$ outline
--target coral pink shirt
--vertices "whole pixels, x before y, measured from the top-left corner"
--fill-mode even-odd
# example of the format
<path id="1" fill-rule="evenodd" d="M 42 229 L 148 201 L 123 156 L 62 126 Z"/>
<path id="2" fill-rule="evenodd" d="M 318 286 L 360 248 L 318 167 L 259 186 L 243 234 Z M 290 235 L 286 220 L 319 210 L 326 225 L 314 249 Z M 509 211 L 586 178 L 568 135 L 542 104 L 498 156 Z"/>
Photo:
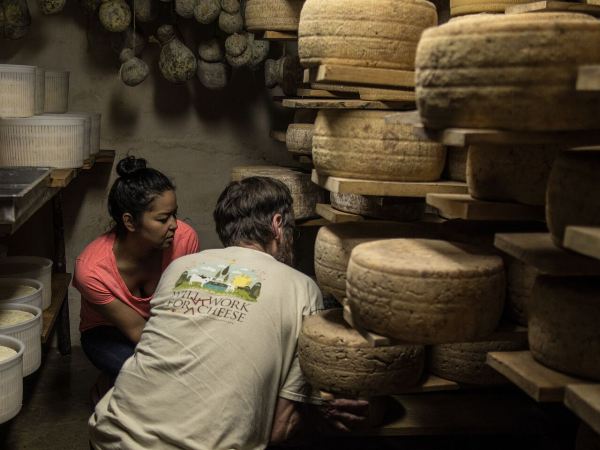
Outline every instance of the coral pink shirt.
<path id="1" fill-rule="evenodd" d="M 129 306 L 145 318 L 149 318 L 151 296 L 144 298 L 133 296 L 119 273 L 113 249 L 116 236 L 113 231 L 100 236 L 90 243 L 78 257 L 75 266 L 73 285 L 82 295 L 80 318 L 80 332 L 102 325 L 111 325 L 102 315 L 92 309 L 89 304 L 107 304 L 117 299 Z M 175 233 L 173 244 L 163 251 L 162 271 L 174 260 L 182 256 L 198 252 L 199 244 L 197 235 L 193 229 L 185 223 L 177 220 L 178 227 Z"/>

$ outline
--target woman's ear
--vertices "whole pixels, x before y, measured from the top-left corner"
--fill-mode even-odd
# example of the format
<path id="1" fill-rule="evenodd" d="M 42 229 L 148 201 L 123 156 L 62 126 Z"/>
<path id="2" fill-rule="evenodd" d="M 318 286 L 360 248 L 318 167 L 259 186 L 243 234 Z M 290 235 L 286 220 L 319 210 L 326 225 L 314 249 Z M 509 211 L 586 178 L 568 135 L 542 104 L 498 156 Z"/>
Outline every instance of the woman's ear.
<path id="1" fill-rule="evenodd" d="M 133 217 L 130 213 L 124 213 L 122 216 L 122 220 L 125 228 L 130 232 L 135 232 L 136 228 L 135 221 Z"/>
<path id="2" fill-rule="evenodd" d="M 277 213 L 273 216 L 272 221 L 272 227 L 274 235 L 274 239 L 279 240 L 282 238 L 283 234 L 283 218 L 281 214 Z"/>

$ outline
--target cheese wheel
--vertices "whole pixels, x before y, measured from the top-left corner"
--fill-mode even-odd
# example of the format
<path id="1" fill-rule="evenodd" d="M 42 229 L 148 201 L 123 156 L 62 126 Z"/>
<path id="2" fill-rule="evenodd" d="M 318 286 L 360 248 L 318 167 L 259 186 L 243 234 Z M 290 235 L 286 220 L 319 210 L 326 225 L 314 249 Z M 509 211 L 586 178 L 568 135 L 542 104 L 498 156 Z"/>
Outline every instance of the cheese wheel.
<path id="1" fill-rule="evenodd" d="M 436 224 L 429 223 L 411 224 L 404 224 L 385 222 L 353 222 L 349 223 L 334 224 L 321 227 L 317 235 L 315 243 L 315 257 L 314 264 L 317 281 L 323 292 L 333 295 L 338 301 L 342 301 L 346 295 L 346 271 L 352 250 L 358 245 L 369 241 L 399 237 L 425 237 L 434 238 L 441 228 Z"/>
<path id="2" fill-rule="evenodd" d="M 4 360 L 8 359 L 17 354 L 17 352 L 13 349 L 9 347 L 4 346 L 0 346 L 0 362 Z"/>
<path id="3" fill-rule="evenodd" d="M 449 180 L 465 182 L 466 180 L 466 173 L 468 150 L 466 147 L 447 147 L 446 171 L 446 175 Z"/>
<path id="4" fill-rule="evenodd" d="M 366 196 L 356 194 L 336 193 L 330 193 L 331 207 L 341 211 L 368 217 L 401 221 L 415 221 L 421 219 L 425 211 L 425 203 L 423 198 L 398 197 Z"/>
<path id="5" fill-rule="evenodd" d="M 461 19 L 424 32 L 416 53 L 416 93 L 419 112 L 424 125 L 433 128 L 461 127 L 468 128 L 490 128 L 516 130 L 565 130 L 594 129 L 598 127 L 597 118 L 600 114 L 600 93 L 574 92 L 579 65 L 600 63 L 600 22 L 591 16 L 569 13 L 532 13 L 508 15 L 480 15 Z"/>
<path id="6" fill-rule="evenodd" d="M 526 331 L 507 330 L 495 332 L 483 341 L 435 345 L 431 347 L 429 354 L 429 368 L 430 372 L 443 378 L 461 383 L 480 385 L 492 385 L 505 384 L 508 380 L 486 364 L 487 353 L 495 351 L 515 351 L 527 349 L 527 335 Z"/>
<path id="7" fill-rule="evenodd" d="M 534 267 L 527 265 L 512 257 L 509 257 L 505 259 L 506 264 L 507 286 L 507 294 L 505 308 L 506 315 L 512 320 L 521 325 L 527 326 L 527 314 L 525 309 L 531 295 L 536 278 L 539 273 Z"/>
<path id="8" fill-rule="evenodd" d="M 529 343 L 533 357 L 542 364 L 562 372 L 600 381 L 600 329 L 598 325 L 600 321 L 600 278 L 566 278 L 543 276 L 538 276 L 536 280 L 531 298 L 527 305 L 528 321 Z"/>
<path id="9" fill-rule="evenodd" d="M 469 192 L 472 197 L 483 200 L 500 201 L 510 201 L 530 205 L 544 205 L 548 179 L 552 165 L 560 149 L 559 147 L 552 145 L 525 145 L 519 146 L 473 145 L 469 147 L 466 173 Z"/>
<path id="10" fill-rule="evenodd" d="M 263 31 L 267 30 L 284 31 L 294 31 L 298 30 L 300 15 L 304 2 L 303 0 L 248 0 L 245 9 L 245 16 L 246 28 L 250 31 Z"/>
<path id="11" fill-rule="evenodd" d="M 502 259 L 498 256 L 484 252 L 473 246 L 437 240 L 417 239 L 393 239 L 360 244 L 352 252 L 347 271 L 347 301 L 358 324 L 368 330 L 407 342 L 438 344 L 469 341 L 487 336 L 497 327 L 503 309 L 505 293 L 505 277 Z"/>
<path id="12" fill-rule="evenodd" d="M 312 155 L 312 143 L 314 127 L 314 124 L 293 123 L 288 126 L 286 134 L 286 146 L 288 150 L 293 153 L 307 155 Z"/>
<path id="13" fill-rule="evenodd" d="M 268 177 L 276 179 L 284 183 L 289 189 L 293 199 L 293 205 L 294 215 L 296 219 L 304 219 L 316 216 L 316 203 L 323 203 L 325 196 L 323 189 L 311 182 L 311 175 L 299 171 L 283 167 L 273 166 L 239 166 L 232 169 L 232 181 L 239 181 L 245 178 L 256 176 Z"/>
<path id="14" fill-rule="evenodd" d="M 452 17 L 469 14 L 490 13 L 504 13 L 507 7 L 517 4 L 527 3 L 530 0 L 450 0 L 450 13 Z"/>
<path id="15" fill-rule="evenodd" d="M 600 189 L 600 151 L 589 150 L 561 152 L 557 158 L 551 172 L 548 183 L 547 194 L 546 220 L 554 242 L 557 246 L 562 246 L 565 229 L 568 225 L 600 226 L 600 204 L 597 200 Z"/>
<path id="16" fill-rule="evenodd" d="M 343 177 L 387 181 L 431 181 L 439 179 L 445 163 L 445 149 L 442 145 L 416 137 L 413 133 L 412 126 L 406 125 L 387 125 L 384 119 L 389 113 L 385 111 L 343 110 L 320 110 L 316 119 L 313 140 L 313 161 L 316 169 L 320 174 Z"/>
<path id="17" fill-rule="evenodd" d="M 299 28 L 298 52 L 303 66 L 313 66 L 323 64 L 330 64 L 406 70 L 414 70 L 415 51 L 421 34 L 425 28 L 437 25 L 437 13 L 434 5 L 424 0 L 377 0 L 307 0 L 302 10 Z"/>
<path id="18" fill-rule="evenodd" d="M 423 371 L 425 352 L 423 346 L 405 344 L 373 347 L 366 339 L 344 322 L 341 309 L 333 309 L 307 317 L 304 321 L 298 343 L 298 354 L 301 369 L 304 375 L 314 387 L 332 393 L 361 396 L 365 397 L 392 394 L 417 384 Z"/>
<path id="19" fill-rule="evenodd" d="M 12 326 L 24 322 L 26 322 L 34 317 L 34 315 L 28 312 L 19 310 L 0 309 L 0 329 L 4 327 Z"/>

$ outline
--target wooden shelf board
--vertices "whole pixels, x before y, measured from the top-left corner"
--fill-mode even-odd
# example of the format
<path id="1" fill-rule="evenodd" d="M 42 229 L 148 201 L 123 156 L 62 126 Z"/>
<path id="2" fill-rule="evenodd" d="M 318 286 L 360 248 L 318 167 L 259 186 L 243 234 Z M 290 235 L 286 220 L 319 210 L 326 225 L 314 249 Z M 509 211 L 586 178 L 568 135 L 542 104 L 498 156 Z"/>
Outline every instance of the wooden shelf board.
<path id="1" fill-rule="evenodd" d="M 71 274 L 67 273 L 56 273 L 52 275 L 52 298 L 51 305 L 47 309 L 43 311 L 42 343 L 46 344 L 50 336 L 55 323 L 67 294 L 68 288 L 71 281 Z"/>
<path id="2" fill-rule="evenodd" d="M 270 133 L 270 137 L 277 142 L 286 143 L 286 132 L 284 131 L 271 130 Z"/>
<path id="3" fill-rule="evenodd" d="M 585 381 L 553 370 L 542 365 L 533 359 L 530 351 L 519 351 L 517 352 L 492 352 L 487 354 L 487 364 L 507 378 L 535 400 L 539 402 L 562 402 L 565 394 L 565 390 L 568 385 L 585 383 Z"/>
<path id="4" fill-rule="evenodd" d="M 546 0 L 544 1 L 538 1 L 530 3 L 520 4 L 510 6 L 505 9 L 505 14 L 517 14 L 533 12 L 560 12 L 583 13 L 596 16 L 600 16 L 600 5 L 589 4 L 584 1 L 582 2 L 570 2 L 562 1 Z"/>
<path id="5" fill-rule="evenodd" d="M 298 41 L 298 36 L 296 32 L 287 32 L 279 31 L 269 30 L 264 32 L 261 39 L 265 40 L 276 41 Z"/>
<path id="6" fill-rule="evenodd" d="M 357 99 L 338 99 L 334 98 L 328 99 L 304 98 L 284 98 L 282 102 L 283 106 L 288 108 L 317 109 L 356 109 L 379 110 L 387 110 L 402 109 L 407 107 L 405 103 L 399 102 L 391 102 L 373 101 Z"/>
<path id="7" fill-rule="evenodd" d="M 333 91 L 321 89 L 307 88 L 298 88 L 296 91 L 296 95 L 301 98 L 340 98 L 357 97 L 356 95 L 351 93 L 345 92 Z"/>
<path id="8" fill-rule="evenodd" d="M 415 387 L 407 389 L 403 392 L 397 394 L 425 393 L 430 392 L 449 391 L 456 390 L 460 389 L 460 385 L 456 382 L 445 379 L 432 374 L 427 374 L 422 382 Z"/>
<path id="9" fill-rule="evenodd" d="M 51 173 L 49 187 L 54 188 L 63 188 L 69 185 L 72 180 L 78 175 L 79 169 L 73 168 L 69 169 L 53 169 Z"/>
<path id="10" fill-rule="evenodd" d="M 318 174 L 314 169 L 312 175 L 312 181 L 316 184 L 331 192 L 342 193 L 351 193 L 365 195 L 407 197 L 425 197 L 429 193 L 458 193 L 463 194 L 467 192 L 467 188 L 466 183 L 450 181 L 422 182 L 394 182 L 384 181 L 362 180 L 328 176 Z"/>
<path id="11" fill-rule="evenodd" d="M 323 83 L 344 84 L 367 86 L 408 87 L 415 87 L 415 76 L 414 71 L 408 71 L 392 69 L 373 68 L 327 64 L 323 64 L 315 68 L 310 69 L 310 78 L 311 82 Z"/>
<path id="12" fill-rule="evenodd" d="M 473 199 L 469 194 L 439 194 L 436 193 L 427 195 L 426 200 L 427 204 L 438 209 L 440 216 L 447 219 L 480 220 L 505 221 L 543 221 L 545 216 L 544 206 L 533 206 L 507 202 L 500 202 L 484 201 Z"/>
<path id="13" fill-rule="evenodd" d="M 559 276 L 600 276 L 600 261 L 566 250 L 556 247 L 552 241 L 549 233 L 500 233 L 495 235 L 494 243 L 495 247 L 523 262 L 534 267 L 543 274 Z"/>
<path id="14" fill-rule="evenodd" d="M 579 91 L 600 91 L 600 65 L 587 65 L 583 66 L 579 66 L 578 73 L 576 88 Z"/>
<path id="15" fill-rule="evenodd" d="M 595 432 L 600 434 L 600 383 L 593 384 L 569 385 L 566 389 L 564 403 L 570 409 L 581 419 L 589 425 Z"/>
<path id="16" fill-rule="evenodd" d="M 600 259 L 600 227 L 592 227 L 568 226 L 566 229 L 563 245 L 567 248 L 583 255 L 597 259 Z"/>
<path id="17" fill-rule="evenodd" d="M 314 218 L 312 219 L 307 219 L 299 220 L 296 222 L 296 226 L 299 227 L 318 227 L 328 225 L 329 223 L 328 221 L 322 218 Z"/>
<path id="18" fill-rule="evenodd" d="M 7 236 L 12 234 L 15 232 L 26 222 L 43 206 L 55 196 L 61 188 L 56 188 L 48 187 L 42 191 L 41 195 L 38 196 L 30 203 L 21 210 L 18 218 L 14 223 L 0 224 L 0 236 Z"/>
<path id="19" fill-rule="evenodd" d="M 363 221 L 364 219 L 362 216 L 341 211 L 337 210 L 328 204 L 316 204 L 316 212 L 322 217 L 328 221 L 332 223 L 337 223 L 352 222 Z"/>

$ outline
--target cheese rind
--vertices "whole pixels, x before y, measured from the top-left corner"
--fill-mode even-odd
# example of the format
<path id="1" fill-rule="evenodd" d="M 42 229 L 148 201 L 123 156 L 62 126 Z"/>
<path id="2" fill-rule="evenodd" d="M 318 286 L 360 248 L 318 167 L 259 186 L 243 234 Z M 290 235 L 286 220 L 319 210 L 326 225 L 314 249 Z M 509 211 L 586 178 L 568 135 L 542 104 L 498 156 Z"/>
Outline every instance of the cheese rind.
<path id="1" fill-rule="evenodd" d="M 300 13 L 304 3 L 302 0 L 248 0 L 245 7 L 244 15 L 246 24 L 246 28 L 250 31 L 297 31 L 300 17 Z"/>
<path id="2" fill-rule="evenodd" d="M 336 209 L 341 211 L 368 217 L 406 222 L 418 220 L 423 216 L 425 209 L 425 204 L 424 199 L 420 198 L 394 197 L 370 196 L 342 193 L 336 193 L 332 192 L 330 195 L 331 206 Z"/>
<path id="3" fill-rule="evenodd" d="M 527 326 L 527 317 L 526 306 L 532 293 L 535 280 L 539 273 L 534 267 L 525 264 L 509 256 L 505 261 L 506 263 L 507 287 L 507 293 L 505 309 L 506 314 L 510 319 L 523 326 Z"/>

